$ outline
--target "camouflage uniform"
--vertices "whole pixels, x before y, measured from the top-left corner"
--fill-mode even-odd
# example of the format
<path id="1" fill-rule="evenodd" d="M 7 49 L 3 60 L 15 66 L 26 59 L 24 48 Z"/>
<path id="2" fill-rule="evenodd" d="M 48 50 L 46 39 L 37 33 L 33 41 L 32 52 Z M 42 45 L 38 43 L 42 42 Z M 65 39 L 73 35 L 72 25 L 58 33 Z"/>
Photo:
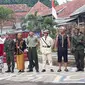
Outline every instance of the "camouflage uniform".
<path id="1" fill-rule="evenodd" d="M 77 68 L 78 71 L 84 71 L 84 50 L 85 42 L 84 35 L 80 33 L 79 34 L 75 34 L 72 38 L 72 44 L 75 49 L 74 54 Z"/>
<path id="2" fill-rule="evenodd" d="M 14 54 L 15 44 L 13 39 L 6 39 L 4 45 L 4 50 L 6 53 L 6 57 L 8 68 L 8 72 L 12 71 L 13 73 L 15 65 L 14 58 Z M 11 70 L 10 68 L 11 66 Z"/>

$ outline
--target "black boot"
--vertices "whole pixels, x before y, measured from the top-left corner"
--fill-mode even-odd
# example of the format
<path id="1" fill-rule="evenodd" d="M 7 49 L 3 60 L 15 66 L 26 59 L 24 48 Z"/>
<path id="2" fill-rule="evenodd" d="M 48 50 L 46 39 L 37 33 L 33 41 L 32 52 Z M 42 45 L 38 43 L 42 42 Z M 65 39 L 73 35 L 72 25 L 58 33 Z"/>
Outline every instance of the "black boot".
<path id="1" fill-rule="evenodd" d="M 44 70 L 43 68 L 42 72 L 46 72 L 45 68 Z"/>
<path id="2" fill-rule="evenodd" d="M 33 72 L 33 69 L 30 69 L 26 72 Z"/>
<path id="3" fill-rule="evenodd" d="M 11 73 L 14 73 L 14 69 L 13 67 Z"/>
<path id="4" fill-rule="evenodd" d="M 4 72 L 8 73 L 11 72 L 10 68 L 9 66 L 7 71 Z"/>
<path id="5" fill-rule="evenodd" d="M 2 69 L 0 69 L 0 73 L 2 73 Z"/>
<path id="6" fill-rule="evenodd" d="M 39 72 L 38 68 L 37 70 L 36 68 L 36 72 Z"/>

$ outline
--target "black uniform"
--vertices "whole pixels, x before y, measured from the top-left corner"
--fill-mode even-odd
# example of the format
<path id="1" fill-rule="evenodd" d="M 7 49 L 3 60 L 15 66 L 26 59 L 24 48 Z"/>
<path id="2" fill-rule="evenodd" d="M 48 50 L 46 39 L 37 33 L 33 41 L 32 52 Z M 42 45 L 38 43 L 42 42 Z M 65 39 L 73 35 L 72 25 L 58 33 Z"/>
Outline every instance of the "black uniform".
<path id="1" fill-rule="evenodd" d="M 58 62 L 60 62 L 61 64 L 62 60 L 62 56 L 64 58 L 64 62 L 68 62 L 68 56 L 67 58 L 68 52 L 68 46 L 67 35 L 65 35 L 62 37 L 63 36 L 59 34 L 58 37 Z"/>

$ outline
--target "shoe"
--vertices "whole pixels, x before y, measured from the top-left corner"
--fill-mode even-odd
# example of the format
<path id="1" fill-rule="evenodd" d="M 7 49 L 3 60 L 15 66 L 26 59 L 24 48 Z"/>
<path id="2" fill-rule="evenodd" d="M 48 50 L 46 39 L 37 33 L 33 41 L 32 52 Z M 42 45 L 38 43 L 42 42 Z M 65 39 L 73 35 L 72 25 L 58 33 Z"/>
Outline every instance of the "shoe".
<path id="1" fill-rule="evenodd" d="M 11 72 L 11 70 L 6 70 L 8 71 L 4 71 L 7 73 Z"/>
<path id="2" fill-rule="evenodd" d="M 11 73 L 14 73 L 14 69 L 13 67 Z"/>
<path id="3" fill-rule="evenodd" d="M 24 70 L 21 70 L 21 72 L 24 72 Z"/>
<path id="4" fill-rule="evenodd" d="M 36 70 L 36 72 L 39 72 L 39 70 Z"/>
<path id="5" fill-rule="evenodd" d="M 33 70 L 29 70 L 26 72 L 33 72 Z"/>
<path id="6" fill-rule="evenodd" d="M 21 70 L 17 71 L 20 72 L 21 72 Z"/>
<path id="7" fill-rule="evenodd" d="M 78 69 L 75 71 L 78 72 L 82 70 Z"/>
<path id="8" fill-rule="evenodd" d="M 14 73 L 14 69 L 13 71 L 10 72 L 13 73 Z"/>
<path id="9" fill-rule="evenodd" d="M 68 72 L 68 69 L 63 70 L 66 72 Z"/>
<path id="10" fill-rule="evenodd" d="M 54 70 L 52 69 L 49 70 L 52 72 L 54 72 Z"/>
<path id="11" fill-rule="evenodd" d="M 81 69 L 82 72 L 84 72 L 84 69 Z"/>
<path id="12" fill-rule="evenodd" d="M 46 72 L 45 68 L 44 70 L 43 68 L 42 72 Z"/>
<path id="13" fill-rule="evenodd" d="M 57 72 L 61 72 L 63 70 L 59 69 L 58 68 Z"/>

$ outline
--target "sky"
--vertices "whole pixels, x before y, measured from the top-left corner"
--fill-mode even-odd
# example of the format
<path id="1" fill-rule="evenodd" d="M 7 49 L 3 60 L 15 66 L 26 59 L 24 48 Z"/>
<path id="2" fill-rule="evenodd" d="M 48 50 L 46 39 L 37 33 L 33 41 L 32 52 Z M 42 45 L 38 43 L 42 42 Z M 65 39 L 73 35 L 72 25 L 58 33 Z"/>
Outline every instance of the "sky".
<path id="1" fill-rule="evenodd" d="M 58 4 L 61 4 L 65 2 L 67 1 L 65 0 L 56 0 L 60 3 Z M 70 1 L 72 0 L 67 0 Z"/>

